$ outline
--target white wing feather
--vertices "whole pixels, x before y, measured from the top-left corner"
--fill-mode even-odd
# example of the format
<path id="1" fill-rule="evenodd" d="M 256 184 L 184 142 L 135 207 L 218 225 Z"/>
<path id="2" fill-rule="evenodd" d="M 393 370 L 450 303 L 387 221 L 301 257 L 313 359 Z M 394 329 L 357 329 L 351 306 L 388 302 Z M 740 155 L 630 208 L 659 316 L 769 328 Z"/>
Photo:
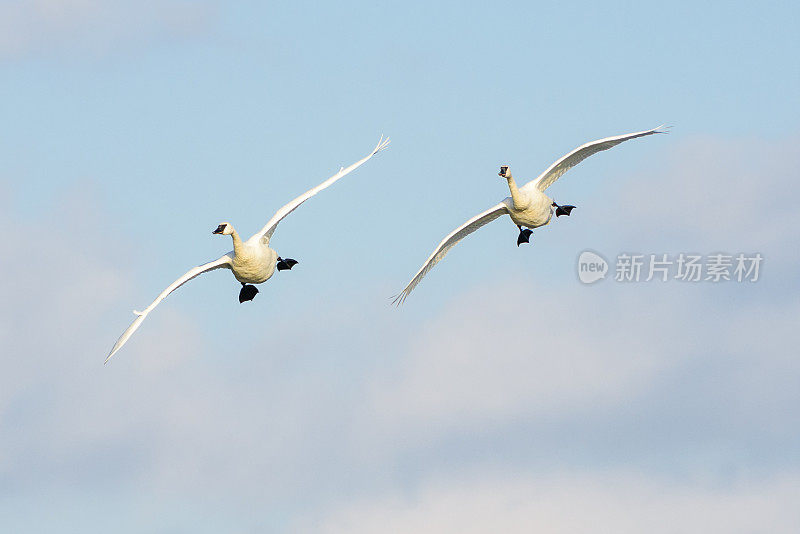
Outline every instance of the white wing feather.
<path id="1" fill-rule="evenodd" d="M 403 303 L 412 290 L 419 284 L 422 279 L 434 266 L 437 263 L 443 259 L 449 250 L 465 237 L 478 229 L 508 212 L 505 204 L 501 203 L 470 219 L 465 223 L 453 231 L 441 241 L 437 247 L 413 278 L 399 295 L 394 297 L 393 303 L 398 305 Z"/>
<path id="2" fill-rule="evenodd" d="M 531 187 L 531 184 L 543 192 L 567 171 L 595 153 L 609 149 L 625 141 L 658 133 L 668 133 L 662 129 L 663 125 L 650 130 L 610 137 L 593 141 L 585 144 L 575 149 L 558 160 L 554 163 L 538 177 L 527 184 L 523 187 Z"/>
<path id="3" fill-rule="evenodd" d="M 105 361 L 106 364 L 112 356 L 124 345 L 131 336 L 139 327 L 148 314 L 166 297 L 182 285 L 203 273 L 223 267 L 229 268 L 232 260 L 230 256 L 226 254 L 217 260 L 195 267 L 179 278 L 158 295 L 158 297 L 146 308 L 142 312 L 134 310 L 134 313 L 137 317 L 118 339 L 111 350 Z"/>
<path id="4" fill-rule="evenodd" d="M 388 146 L 390 142 L 389 138 L 384 139 L 382 136 L 379 142 L 376 146 L 367 156 L 353 164 L 345 168 L 340 168 L 339 172 L 329 178 L 320 184 L 301 195 L 279 209 L 269 221 L 258 233 L 251 237 L 252 239 L 258 236 L 266 242 L 270 240 L 279 222 L 298 207 L 305 201 L 334 183 L 339 179 L 353 171 L 367 161 L 373 156 Z"/>

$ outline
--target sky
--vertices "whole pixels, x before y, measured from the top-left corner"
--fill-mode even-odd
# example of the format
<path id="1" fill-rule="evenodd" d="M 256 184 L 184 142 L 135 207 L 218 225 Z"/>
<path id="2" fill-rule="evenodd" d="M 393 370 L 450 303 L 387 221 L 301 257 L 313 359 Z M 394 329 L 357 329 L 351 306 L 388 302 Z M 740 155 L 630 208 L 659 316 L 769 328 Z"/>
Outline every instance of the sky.
<path id="1" fill-rule="evenodd" d="M 800 361 L 797 357 L 800 245 L 797 209 L 800 129 L 799 8 L 796 2 L 631 3 L 453 2 L 286 3 L 194 1 L 0 0 L 0 243 L 0 524 L 14 532 L 316 532 L 656 532 L 797 532 L 800 527 Z M 497 166 L 507 164 L 523 184 L 571 149 L 593 139 L 667 125 L 671 134 L 633 140 L 583 161 L 547 191 L 558 202 L 579 208 L 534 232 L 530 245 L 516 248 L 517 229 L 504 217 L 483 228 L 455 247 L 397 310 L 389 305 L 445 234 L 509 194 Z M 283 204 L 369 152 L 382 134 L 392 138 L 390 147 L 283 220 L 270 245 L 300 264 L 269 279 L 253 302 L 238 304 L 239 283 L 224 270 L 191 281 L 165 300 L 107 366 L 102 361 L 133 315 L 183 272 L 229 251 L 230 242 L 210 233 L 223 220 L 250 236 Z M 762 255 L 757 282 L 614 281 L 619 254 Z M 607 278 L 587 286 L 577 279 L 577 258 L 585 249 L 598 253 L 611 264 Z"/>

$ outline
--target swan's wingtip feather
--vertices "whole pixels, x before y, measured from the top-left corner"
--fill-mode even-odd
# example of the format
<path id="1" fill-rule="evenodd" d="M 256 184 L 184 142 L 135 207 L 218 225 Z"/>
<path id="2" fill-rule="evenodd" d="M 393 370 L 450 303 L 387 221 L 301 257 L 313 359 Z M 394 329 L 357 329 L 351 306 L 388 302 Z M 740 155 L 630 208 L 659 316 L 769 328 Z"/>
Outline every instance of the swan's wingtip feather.
<path id="1" fill-rule="evenodd" d="M 392 305 L 398 308 L 404 303 L 409 293 L 405 290 L 398 294 L 391 297 L 392 301 L 391 305 Z"/>
<path id="2" fill-rule="evenodd" d="M 389 145 L 390 141 L 389 137 L 384 138 L 384 137 L 385 136 L 381 135 L 380 139 L 374 150 L 372 154 L 374 155 L 383 150 Z"/>

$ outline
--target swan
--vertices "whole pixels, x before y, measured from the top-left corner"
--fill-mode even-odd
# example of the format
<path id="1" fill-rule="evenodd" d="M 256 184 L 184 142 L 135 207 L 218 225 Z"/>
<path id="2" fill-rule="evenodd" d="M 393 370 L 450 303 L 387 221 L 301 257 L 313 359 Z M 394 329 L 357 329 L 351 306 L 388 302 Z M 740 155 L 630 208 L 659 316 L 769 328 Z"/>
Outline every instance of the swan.
<path id="1" fill-rule="evenodd" d="M 115 343 L 105 361 L 106 364 L 114 354 L 119 351 L 148 315 L 164 298 L 187 282 L 206 272 L 222 268 L 230 269 L 235 277 L 242 285 L 239 295 L 240 304 L 253 299 L 259 290 L 252 284 L 260 284 L 271 278 L 276 270 L 289 270 L 299 262 L 290 258 L 282 258 L 268 245 L 279 222 L 307 200 L 357 168 L 388 146 L 390 141 L 381 137 L 380 141 L 367 156 L 347 167 L 343 167 L 335 174 L 320 184 L 299 196 L 279 209 L 262 229 L 244 242 L 229 221 L 220 223 L 211 234 L 231 236 L 233 243 L 233 250 L 215 260 L 193 268 L 176 280 L 160 293 L 152 303 L 142 311 L 133 310 L 136 318 Z"/>
<path id="2" fill-rule="evenodd" d="M 507 180 L 511 196 L 489 209 L 473 217 L 447 235 L 440 243 L 400 294 L 393 297 L 393 304 L 401 305 L 427 273 L 461 240 L 478 229 L 505 214 L 509 215 L 520 231 L 517 241 L 517 246 L 529 242 L 532 230 L 550 223 L 554 212 L 557 218 L 563 215 L 569 216 L 575 207 L 571 205 L 559 205 L 544 193 L 546 189 L 571 168 L 595 153 L 609 149 L 625 141 L 658 133 L 667 133 L 663 125 L 649 130 L 600 139 L 582 145 L 560 158 L 535 179 L 521 187 L 517 186 L 507 165 L 502 165 L 498 174 Z"/>

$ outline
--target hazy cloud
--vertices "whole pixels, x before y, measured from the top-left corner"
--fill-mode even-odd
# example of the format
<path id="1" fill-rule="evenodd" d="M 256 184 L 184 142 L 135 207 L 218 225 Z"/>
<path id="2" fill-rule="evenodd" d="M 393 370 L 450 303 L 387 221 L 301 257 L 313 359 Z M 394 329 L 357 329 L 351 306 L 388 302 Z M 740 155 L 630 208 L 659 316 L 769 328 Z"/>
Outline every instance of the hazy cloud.
<path id="1" fill-rule="evenodd" d="M 72 53 L 93 56 L 103 56 L 113 52 L 150 44 L 155 41 L 186 38 L 207 30 L 213 14 L 213 4 L 209 2 L 193 2 L 178 0 L 159 2 L 148 0 L 138 2 L 126 0 L 32 0 L 23 2 L 4 2 L 0 4 L 0 59 L 32 55 L 60 55 Z"/>
<path id="2" fill-rule="evenodd" d="M 561 288 L 557 291 L 527 283 L 517 286 L 505 283 L 474 291 L 460 297 L 442 314 L 420 331 L 397 369 L 375 385 L 376 408 L 411 423 L 430 424 L 441 433 L 468 420 L 469 424 L 510 419 L 516 417 L 590 410 L 608 406 L 639 393 L 665 365 L 671 365 L 666 356 L 675 352 L 663 333 L 677 329 L 678 318 L 671 315 L 671 309 L 655 308 L 642 316 L 638 300 L 609 295 L 601 301 L 581 287 Z"/>
<path id="3" fill-rule="evenodd" d="M 796 150 L 797 140 L 793 138 L 766 141 L 762 139 L 738 138 L 727 140 L 705 137 L 680 140 L 662 162 L 650 161 L 640 171 L 640 176 L 626 183 L 623 190 L 610 191 L 616 196 L 616 202 L 601 204 L 615 208 L 607 215 L 629 222 L 629 231 L 623 236 L 629 244 L 678 247 L 704 247 L 703 252 L 716 252 L 706 247 L 732 251 L 758 251 L 768 254 L 777 265 L 796 258 L 800 238 L 794 230 L 798 222 L 798 213 L 788 200 L 800 193 L 800 186 L 795 178 L 800 171 L 800 156 Z"/>
<path id="4" fill-rule="evenodd" d="M 605 532 L 624 533 L 724 532 L 729 533 L 771 532 L 788 534 L 796 530 L 800 516 L 796 506 L 800 493 L 800 476 L 789 474 L 769 480 L 740 482 L 724 488 L 695 483 L 677 483 L 643 477 L 634 473 L 614 472 L 599 474 L 507 474 L 503 476 L 489 470 L 466 477 L 431 481 L 412 494 L 369 499 L 346 506 L 317 521 L 299 520 L 298 530 L 323 533 L 410 532 L 422 533 L 547 532 L 570 534 Z"/>

